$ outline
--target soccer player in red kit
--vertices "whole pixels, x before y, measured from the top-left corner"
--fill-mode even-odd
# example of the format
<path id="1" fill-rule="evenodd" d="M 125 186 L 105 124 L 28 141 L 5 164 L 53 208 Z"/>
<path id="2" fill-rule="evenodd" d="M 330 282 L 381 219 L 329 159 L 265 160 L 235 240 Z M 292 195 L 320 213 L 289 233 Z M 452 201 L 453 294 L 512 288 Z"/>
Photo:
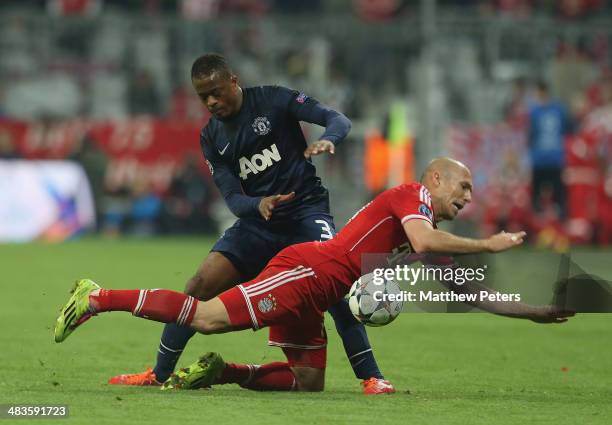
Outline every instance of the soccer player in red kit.
<path id="1" fill-rule="evenodd" d="M 360 210 L 333 239 L 323 242 L 311 242 L 290 246 L 275 256 L 255 279 L 228 290 L 216 298 L 203 302 L 185 294 L 167 290 L 104 290 L 88 279 L 79 281 L 72 296 L 58 318 L 55 329 L 55 340 L 60 343 L 78 326 L 95 314 L 106 311 L 128 311 L 138 317 L 190 327 L 204 334 L 270 327 L 270 338 L 282 348 L 288 360 L 259 366 L 225 363 L 217 355 L 206 355 L 191 367 L 178 372 L 161 388 L 191 388 L 226 383 L 237 383 L 246 388 L 262 390 L 288 390 L 319 391 L 323 389 L 326 360 L 326 337 L 323 325 L 323 313 L 345 296 L 354 281 L 361 276 L 361 260 L 363 254 L 388 253 L 408 241 L 415 253 L 457 253 L 500 252 L 521 244 L 526 233 L 499 233 L 486 239 L 474 239 L 459 237 L 437 229 L 435 224 L 442 220 L 452 220 L 472 197 L 472 180 L 470 171 L 462 164 L 446 157 L 431 161 L 424 174 L 421 183 L 404 184 L 385 191 Z M 553 306 L 532 306 L 516 302 L 499 302 L 490 311 L 512 317 L 526 318 L 543 323 L 563 323 L 572 313 Z"/>

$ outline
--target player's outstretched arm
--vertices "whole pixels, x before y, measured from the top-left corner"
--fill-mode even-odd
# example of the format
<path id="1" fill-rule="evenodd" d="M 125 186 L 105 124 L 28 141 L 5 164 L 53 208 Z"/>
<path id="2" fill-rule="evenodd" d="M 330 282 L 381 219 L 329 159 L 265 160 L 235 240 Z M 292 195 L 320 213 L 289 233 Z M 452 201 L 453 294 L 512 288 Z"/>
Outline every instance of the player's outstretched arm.
<path id="1" fill-rule="evenodd" d="M 504 300 L 504 295 L 496 291 L 479 282 L 471 280 L 467 280 L 458 285 L 454 280 L 444 279 L 439 282 L 450 290 L 456 293 L 461 294 L 476 295 L 470 299 L 474 300 L 465 303 L 491 313 L 508 317 L 517 318 L 528 319 L 538 323 L 562 323 L 568 320 L 568 318 L 574 316 L 575 312 L 571 310 L 552 305 L 536 306 L 523 303 L 517 300 L 511 301 Z M 424 266 L 443 269 L 462 267 L 451 257 L 442 257 L 435 255 L 423 255 L 420 259 Z M 440 276 L 448 276 L 445 272 Z"/>
<path id="2" fill-rule="evenodd" d="M 444 231 L 433 228 L 431 224 L 425 220 L 414 219 L 406 221 L 403 226 L 409 240 L 415 252 L 420 253 L 456 253 L 500 252 L 519 245 L 523 243 L 526 232 L 509 233 L 501 232 L 485 239 L 476 239 L 460 237 Z"/>
<path id="3" fill-rule="evenodd" d="M 277 93 L 277 98 L 280 105 L 283 105 L 295 119 L 325 127 L 324 133 L 320 136 L 318 141 L 310 145 L 303 153 L 306 158 L 326 152 L 334 154 L 336 145 L 344 140 L 349 133 L 352 125 L 350 120 L 343 114 L 302 93 L 282 87 L 276 87 Z"/>
<path id="4" fill-rule="evenodd" d="M 552 305 L 536 306 L 523 303 L 519 301 L 504 301 L 501 293 L 476 282 L 472 281 L 468 281 L 459 286 L 453 282 L 440 282 L 456 293 L 475 294 L 474 301 L 466 303 L 485 311 L 498 315 L 514 318 L 526 319 L 531 320 L 537 323 L 561 323 L 565 322 L 571 317 L 575 315 L 574 311 L 557 306 Z"/>
<path id="5" fill-rule="evenodd" d="M 345 115 L 326 106 L 311 98 L 309 98 L 303 103 L 291 102 L 290 110 L 293 116 L 300 121 L 303 121 L 325 127 L 324 133 L 320 136 L 319 141 L 323 141 L 330 142 L 335 145 L 341 142 L 349 134 L 352 124 L 350 120 Z"/>

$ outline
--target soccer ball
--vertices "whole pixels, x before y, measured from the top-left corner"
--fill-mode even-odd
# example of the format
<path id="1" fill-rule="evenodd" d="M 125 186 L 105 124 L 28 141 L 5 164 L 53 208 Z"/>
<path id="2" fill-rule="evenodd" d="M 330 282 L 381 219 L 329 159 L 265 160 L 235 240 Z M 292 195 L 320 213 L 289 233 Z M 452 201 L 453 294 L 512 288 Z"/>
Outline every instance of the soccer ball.
<path id="1" fill-rule="evenodd" d="M 359 321 L 368 326 L 383 326 L 389 324 L 398 316 L 402 309 L 403 305 L 402 292 L 397 282 L 384 279 L 383 284 L 379 285 L 375 284 L 373 280 L 373 274 L 369 273 L 359 278 L 352 286 L 349 292 L 348 297 L 349 306 L 352 313 Z"/>

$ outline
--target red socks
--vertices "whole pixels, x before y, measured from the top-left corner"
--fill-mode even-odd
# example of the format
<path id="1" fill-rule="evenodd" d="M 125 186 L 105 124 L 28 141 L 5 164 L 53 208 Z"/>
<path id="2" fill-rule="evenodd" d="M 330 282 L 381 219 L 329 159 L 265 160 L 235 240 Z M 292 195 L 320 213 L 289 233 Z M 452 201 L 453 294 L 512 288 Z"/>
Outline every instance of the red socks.
<path id="1" fill-rule="evenodd" d="M 96 312 L 115 311 L 129 311 L 135 316 L 166 323 L 175 323 L 181 326 L 188 326 L 194 317 L 198 302 L 195 298 L 179 292 L 160 289 L 128 290 L 117 290 L 101 289 L 98 295 L 94 296 L 90 295 L 90 304 Z"/>
<path id="2" fill-rule="evenodd" d="M 262 391 L 288 391 L 296 389 L 296 380 L 287 362 L 274 362 L 262 365 L 247 365 L 227 363 L 225 368 L 221 376 L 214 384 L 238 383 L 241 387 L 248 389 Z"/>
<path id="3" fill-rule="evenodd" d="M 115 311 L 132 311 L 138 300 L 140 290 L 115 290 L 101 289 L 97 296 L 90 295 L 90 304 L 96 312 Z"/>
<path id="4" fill-rule="evenodd" d="M 181 326 L 188 326 L 194 317 L 198 302 L 195 298 L 179 292 L 160 289 L 130 290 L 117 290 L 101 289 L 98 295 L 90 295 L 90 305 L 95 312 L 116 311 L 130 311 L 133 315 L 165 323 L 175 323 Z M 287 362 L 275 362 L 262 365 L 247 365 L 228 363 L 221 376 L 214 384 L 236 383 L 247 389 L 263 391 L 288 391 L 296 389 L 296 380 Z"/>

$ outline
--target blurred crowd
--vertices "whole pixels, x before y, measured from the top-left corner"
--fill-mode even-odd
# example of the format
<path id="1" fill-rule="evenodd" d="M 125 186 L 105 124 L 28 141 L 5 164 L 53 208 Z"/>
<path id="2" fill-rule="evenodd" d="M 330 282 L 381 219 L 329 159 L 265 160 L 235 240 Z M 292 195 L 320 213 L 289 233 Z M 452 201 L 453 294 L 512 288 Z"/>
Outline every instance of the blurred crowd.
<path id="1" fill-rule="evenodd" d="M 352 141 L 345 143 L 340 154 L 320 167 L 343 218 L 368 199 L 353 199 L 355 180 L 372 195 L 382 187 L 417 175 L 417 160 L 424 158 L 422 112 L 428 109 L 439 132 L 428 134 L 428 144 L 445 138 L 445 131 L 457 123 L 492 127 L 504 122 L 504 132 L 468 129 L 459 140 L 467 147 L 473 135 L 483 139 L 485 155 L 478 157 L 478 189 L 487 189 L 476 220 L 486 234 L 501 228 L 528 228 L 538 243 L 564 248 L 570 241 L 611 243 L 612 179 L 610 138 L 612 117 L 612 28 L 605 24 L 612 15 L 612 5 L 606 0 L 437 0 L 435 41 L 423 40 L 420 1 L 395 0 L 255 0 L 5 0 L 0 3 L 0 158 L 72 158 L 82 163 L 93 185 L 100 231 L 107 235 L 212 232 L 223 218 L 218 214 L 216 193 L 198 152 L 197 129 L 208 119 L 208 114 L 191 91 L 188 70 L 194 58 L 206 51 L 219 51 L 229 58 L 244 85 L 279 84 L 303 90 L 353 119 Z M 177 163 L 168 164 L 164 152 L 156 163 L 129 161 L 114 145 L 125 143 L 176 143 L 176 137 L 194 148 Z M 15 122 L 29 126 L 20 144 L 55 146 L 76 128 L 114 123 L 113 136 L 94 137 L 83 129 L 61 152 L 43 149 L 27 155 L 2 124 Z M 394 176 L 378 172 L 367 138 L 374 127 L 380 143 L 392 146 L 390 156 L 397 159 L 400 145 L 403 166 L 411 166 L 409 172 Z M 503 155 L 495 155 L 498 144 L 515 137 Z M 167 140 L 177 126 L 192 129 Z M 319 129 L 305 128 L 313 139 Z M 141 116 L 151 123 L 141 126 Z"/>
<path id="2" fill-rule="evenodd" d="M 195 157 L 188 157 L 173 175 L 169 185 L 162 190 L 156 189 L 148 178 L 139 177 L 116 184 L 108 181 L 107 174 L 109 158 L 92 142 L 85 139 L 83 144 L 68 158 L 77 161 L 83 166 L 92 187 L 96 212 L 97 229 L 103 235 L 111 238 L 127 235 L 140 237 L 161 234 L 191 235 L 216 232 L 216 225 L 210 210 L 215 198 L 210 177 L 196 162 Z"/>
<path id="3" fill-rule="evenodd" d="M 184 93 L 189 89 L 185 70 L 192 58 L 204 51 L 231 52 L 243 82 L 255 84 L 265 81 L 265 75 L 277 76 L 280 83 L 308 86 L 314 95 L 331 97 L 325 101 L 339 104 L 350 116 L 361 117 L 370 112 L 365 105 L 374 97 L 385 98 L 394 92 L 407 90 L 403 70 L 420 49 L 421 40 L 402 39 L 401 21 L 419 18 L 421 2 L 404 0 L 333 0 L 327 1 L 269 0 L 4 0 L 0 4 L 0 77 L 0 113 L 17 117 L 64 116 L 84 115 L 105 118 L 115 118 L 142 113 L 160 116 L 200 119 L 202 112 Z M 540 17 L 587 22 L 592 18 L 612 17 L 612 6 L 604 0 L 437 0 L 439 15 L 481 18 L 510 17 L 517 20 Z M 359 30 L 364 23 L 370 25 L 378 22 L 388 25 L 383 32 L 373 32 L 369 38 Z M 324 26 L 319 37 L 306 19 L 303 25 L 297 17 L 321 17 L 318 24 Z M 352 24 L 344 28 L 329 28 L 338 16 Z M 262 19 L 271 16 L 285 17 L 280 21 L 267 26 Z M 367 66 L 372 62 L 389 64 L 382 70 Z M 223 21 L 247 18 L 238 25 Z M 69 18 L 59 21 L 47 21 L 44 17 Z M 53 100 L 40 94 L 54 92 Z M 370 31 L 381 30 L 371 26 Z"/>
<path id="4" fill-rule="evenodd" d="M 28 5 L 40 9 L 45 9 L 54 14 L 75 15 L 94 15 L 101 12 L 104 8 L 118 8 L 123 10 L 150 13 L 173 13 L 180 14 L 189 19 L 208 19 L 231 14 L 259 16 L 266 14 L 322 14 L 351 12 L 364 19 L 393 19 L 403 14 L 418 13 L 419 2 L 408 0 L 313 0 L 306 2 L 298 0 L 79 0 L 3 0 L 4 7 Z M 473 8 L 476 12 L 486 16 L 493 14 L 502 14 L 514 17 L 523 18 L 536 14 L 570 19 L 585 18 L 610 10 L 606 0 L 436 0 L 437 6 L 444 8 Z"/>
<path id="5" fill-rule="evenodd" d="M 596 44 L 590 45 L 579 41 L 575 44 L 563 41 L 558 44 L 556 54 L 551 62 L 545 79 L 516 78 L 513 82 L 511 93 L 504 109 L 506 122 L 513 128 L 524 133 L 528 158 L 528 173 L 522 176 L 516 157 L 506 158 L 502 188 L 508 191 L 489 204 L 485 222 L 490 232 L 504 228 L 515 229 L 523 228 L 531 230 L 537 243 L 565 250 L 570 242 L 610 244 L 612 240 L 612 74 L 606 48 Z M 511 202 L 501 201 L 504 194 Z"/>

